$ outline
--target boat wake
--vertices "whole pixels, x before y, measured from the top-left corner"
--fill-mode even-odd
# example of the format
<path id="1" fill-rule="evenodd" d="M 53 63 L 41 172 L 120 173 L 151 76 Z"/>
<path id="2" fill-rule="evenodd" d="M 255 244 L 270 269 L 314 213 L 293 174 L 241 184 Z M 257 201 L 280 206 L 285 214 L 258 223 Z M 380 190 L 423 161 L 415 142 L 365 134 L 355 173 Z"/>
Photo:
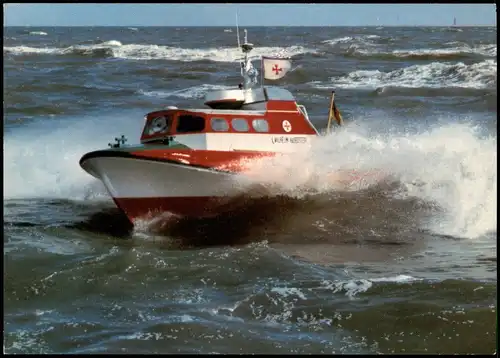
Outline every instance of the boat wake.
<path id="1" fill-rule="evenodd" d="M 448 237 L 475 238 L 496 231 L 496 137 L 481 138 L 473 126 L 452 124 L 425 133 L 395 137 L 367 137 L 354 128 L 347 127 L 343 131 L 317 140 L 309 152 L 251 161 L 248 176 L 236 178 L 235 185 L 247 187 L 247 194 L 232 199 L 235 210 L 215 218 L 199 220 L 192 219 L 162 218 L 139 224 L 138 233 L 145 230 L 177 237 L 196 237 L 202 242 L 209 240 L 215 242 L 253 237 L 257 230 L 265 238 L 269 232 L 307 232 L 308 239 L 320 241 L 337 235 L 344 239 L 354 232 L 366 239 L 388 236 L 398 226 L 398 233 L 413 229 Z M 238 234 L 227 231 L 233 225 L 239 230 Z"/>
<path id="2" fill-rule="evenodd" d="M 251 170 L 252 180 L 271 185 L 275 195 L 286 195 L 296 198 L 302 198 L 307 195 L 332 192 L 362 191 L 377 185 L 386 196 L 396 200 L 416 199 L 428 203 L 437 210 L 426 228 L 440 234 L 461 237 L 474 238 L 489 232 L 496 232 L 496 197 L 497 193 L 496 146 L 496 137 L 481 138 L 478 128 L 465 124 L 449 124 L 423 133 L 398 136 L 390 135 L 368 136 L 359 128 L 352 126 L 332 135 L 318 139 L 309 151 L 292 156 L 269 158 L 255 162 Z"/>
<path id="3" fill-rule="evenodd" d="M 425 204 L 411 199 L 394 206 L 391 199 L 383 196 L 380 186 L 363 192 L 336 192 L 311 195 L 300 198 L 284 195 L 276 195 L 264 197 L 255 197 L 250 194 L 231 198 L 234 209 L 210 218 L 186 218 L 171 216 L 167 214 L 148 220 L 137 220 L 131 233 L 133 237 L 148 240 L 158 240 L 172 248 L 193 248 L 223 245 L 242 245 L 258 241 L 266 241 L 272 244 L 337 244 L 360 243 L 387 243 L 404 245 L 408 238 L 402 233 L 397 241 L 388 238 L 392 229 L 403 233 L 416 229 L 423 214 Z M 386 210 L 390 204 L 392 209 Z"/>

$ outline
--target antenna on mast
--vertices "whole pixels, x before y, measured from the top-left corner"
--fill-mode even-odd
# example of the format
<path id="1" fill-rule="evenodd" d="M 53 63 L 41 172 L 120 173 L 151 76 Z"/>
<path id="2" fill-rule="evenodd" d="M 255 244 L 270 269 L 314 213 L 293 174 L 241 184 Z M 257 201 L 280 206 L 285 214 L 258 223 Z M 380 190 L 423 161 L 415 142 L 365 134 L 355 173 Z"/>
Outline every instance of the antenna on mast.
<path id="1" fill-rule="evenodd" d="M 237 36 L 237 40 L 238 48 L 240 48 L 241 47 L 239 34 L 238 17 L 238 13 L 236 10 L 236 26 Z"/>
<path id="2" fill-rule="evenodd" d="M 238 18 L 238 12 L 236 9 L 236 26 L 237 38 L 238 50 L 242 49 L 241 48 L 241 45 L 239 33 Z M 243 78 L 244 76 L 244 66 L 243 62 L 240 61 L 240 72 L 242 76 Z"/>
<path id="3" fill-rule="evenodd" d="M 244 28 L 244 42 L 245 43 L 241 44 L 239 34 L 238 17 L 238 13 L 236 10 L 236 24 L 237 34 L 238 48 L 244 53 L 244 58 L 240 60 L 240 64 L 241 68 L 240 67 L 241 74 L 244 80 L 243 87 L 248 90 L 252 85 L 252 81 L 250 72 L 252 72 L 253 68 L 252 64 L 249 60 L 248 53 L 253 49 L 254 45 L 248 42 L 247 30 Z"/>

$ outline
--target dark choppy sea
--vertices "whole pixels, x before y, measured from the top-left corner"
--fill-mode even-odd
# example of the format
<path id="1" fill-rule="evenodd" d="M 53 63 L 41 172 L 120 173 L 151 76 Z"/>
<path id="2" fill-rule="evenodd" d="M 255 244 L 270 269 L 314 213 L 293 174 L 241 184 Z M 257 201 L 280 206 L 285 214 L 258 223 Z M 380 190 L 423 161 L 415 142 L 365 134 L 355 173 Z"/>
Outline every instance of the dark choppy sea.
<path id="1" fill-rule="evenodd" d="M 140 225 L 133 229 L 116 209 L 101 184 L 79 168 L 78 160 L 85 152 L 105 147 L 118 134 L 125 134 L 131 142 L 138 142 L 144 114 L 167 105 L 188 106 L 200 104 L 206 90 L 235 86 L 240 81 L 235 32 L 225 28 L 11 28 L 4 28 L 4 352 L 10 353 L 87 353 L 91 352 L 172 353 L 494 353 L 497 345 L 497 28 L 473 28 L 249 28 L 249 40 L 257 45 L 254 55 L 285 55 L 293 57 L 295 70 L 278 83 L 296 95 L 319 128 L 325 128 L 330 91 L 334 89 L 347 126 L 320 141 L 301 165 L 282 169 L 289 173 L 276 186 L 276 196 L 250 202 L 245 209 L 215 220 L 180 221 L 166 226 Z M 393 179 L 344 191 L 335 190 L 320 174 L 325 167 L 384 171 Z M 305 173 L 315 180 L 299 181 Z"/>

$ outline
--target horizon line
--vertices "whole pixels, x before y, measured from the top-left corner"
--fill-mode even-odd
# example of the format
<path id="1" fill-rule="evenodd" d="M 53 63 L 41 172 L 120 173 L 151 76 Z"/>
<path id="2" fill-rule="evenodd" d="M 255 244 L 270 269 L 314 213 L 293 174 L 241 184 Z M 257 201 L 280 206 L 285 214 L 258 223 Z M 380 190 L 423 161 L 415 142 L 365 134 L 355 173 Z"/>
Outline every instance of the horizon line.
<path id="1" fill-rule="evenodd" d="M 483 24 L 453 25 L 400 25 L 402 24 L 394 25 L 385 25 L 381 24 L 373 25 L 241 25 L 240 23 L 239 27 L 453 27 L 457 28 L 466 27 L 496 27 L 496 24 L 487 25 Z M 72 26 L 66 25 L 3 25 L 4 29 L 6 27 L 59 27 L 63 28 L 74 27 L 130 27 L 145 28 L 158 27 L 193 28 L 204 28 L 208 27 L 219 28 L 232 28 L 236 26 L 232 25 L 70 25 Z"/>

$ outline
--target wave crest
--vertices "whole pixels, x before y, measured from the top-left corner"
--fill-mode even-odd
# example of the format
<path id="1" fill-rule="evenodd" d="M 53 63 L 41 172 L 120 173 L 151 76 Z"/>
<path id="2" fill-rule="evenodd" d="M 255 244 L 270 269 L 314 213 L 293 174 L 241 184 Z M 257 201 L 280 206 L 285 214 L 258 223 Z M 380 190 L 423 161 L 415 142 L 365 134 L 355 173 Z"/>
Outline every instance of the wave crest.
<path id="1" fill-rule="evenodd" d="M 120 41 L 112 40 L 103 43 L 87 45 L 76 45 L 63 48 L 40 48 L 24 46 L 4 47 L 4 53 L 15 55 L 63 55 L 105 57 L 110 57 L 131 60 L 152 60 L 159 59 L 188 62 L 197 61 L 232 62 L 238 62 L 241 58 L 241 52 L 238 48 L 232 47 L 231 48 L 225 47 L 201 49 L 182 48 L 178 47 L 142 44 L 122 44 Z M 314 50 L 305 48 L 302 46 L 292 46 L 288 47 L 262 47 L 256 48 L 252 54 L 252 58 L 259 58 L 263 55 L 268 55 L 290 57 L 306 53 L 316 52 Z"/>
<path id="2" fill-rule="evenodd" d="M 481 89 L 486 88 L 494 88 L 497 83 L 497 64 L 496 60 L 486 60 L 481 62 L 468 65 L 461 63 L 434 62 L 424 65 L 415 65 L 388 72 L 382 72 L 378 70 L 360 70 L 352 72 L 345 76 L 330 79 L 337 87 L 344 88 L 357 88 L 374 89 L 382 87 L 432 88 L 456 87 Z M 331 88 L 332 84 L 312 83 L 317 88 Z"/>

